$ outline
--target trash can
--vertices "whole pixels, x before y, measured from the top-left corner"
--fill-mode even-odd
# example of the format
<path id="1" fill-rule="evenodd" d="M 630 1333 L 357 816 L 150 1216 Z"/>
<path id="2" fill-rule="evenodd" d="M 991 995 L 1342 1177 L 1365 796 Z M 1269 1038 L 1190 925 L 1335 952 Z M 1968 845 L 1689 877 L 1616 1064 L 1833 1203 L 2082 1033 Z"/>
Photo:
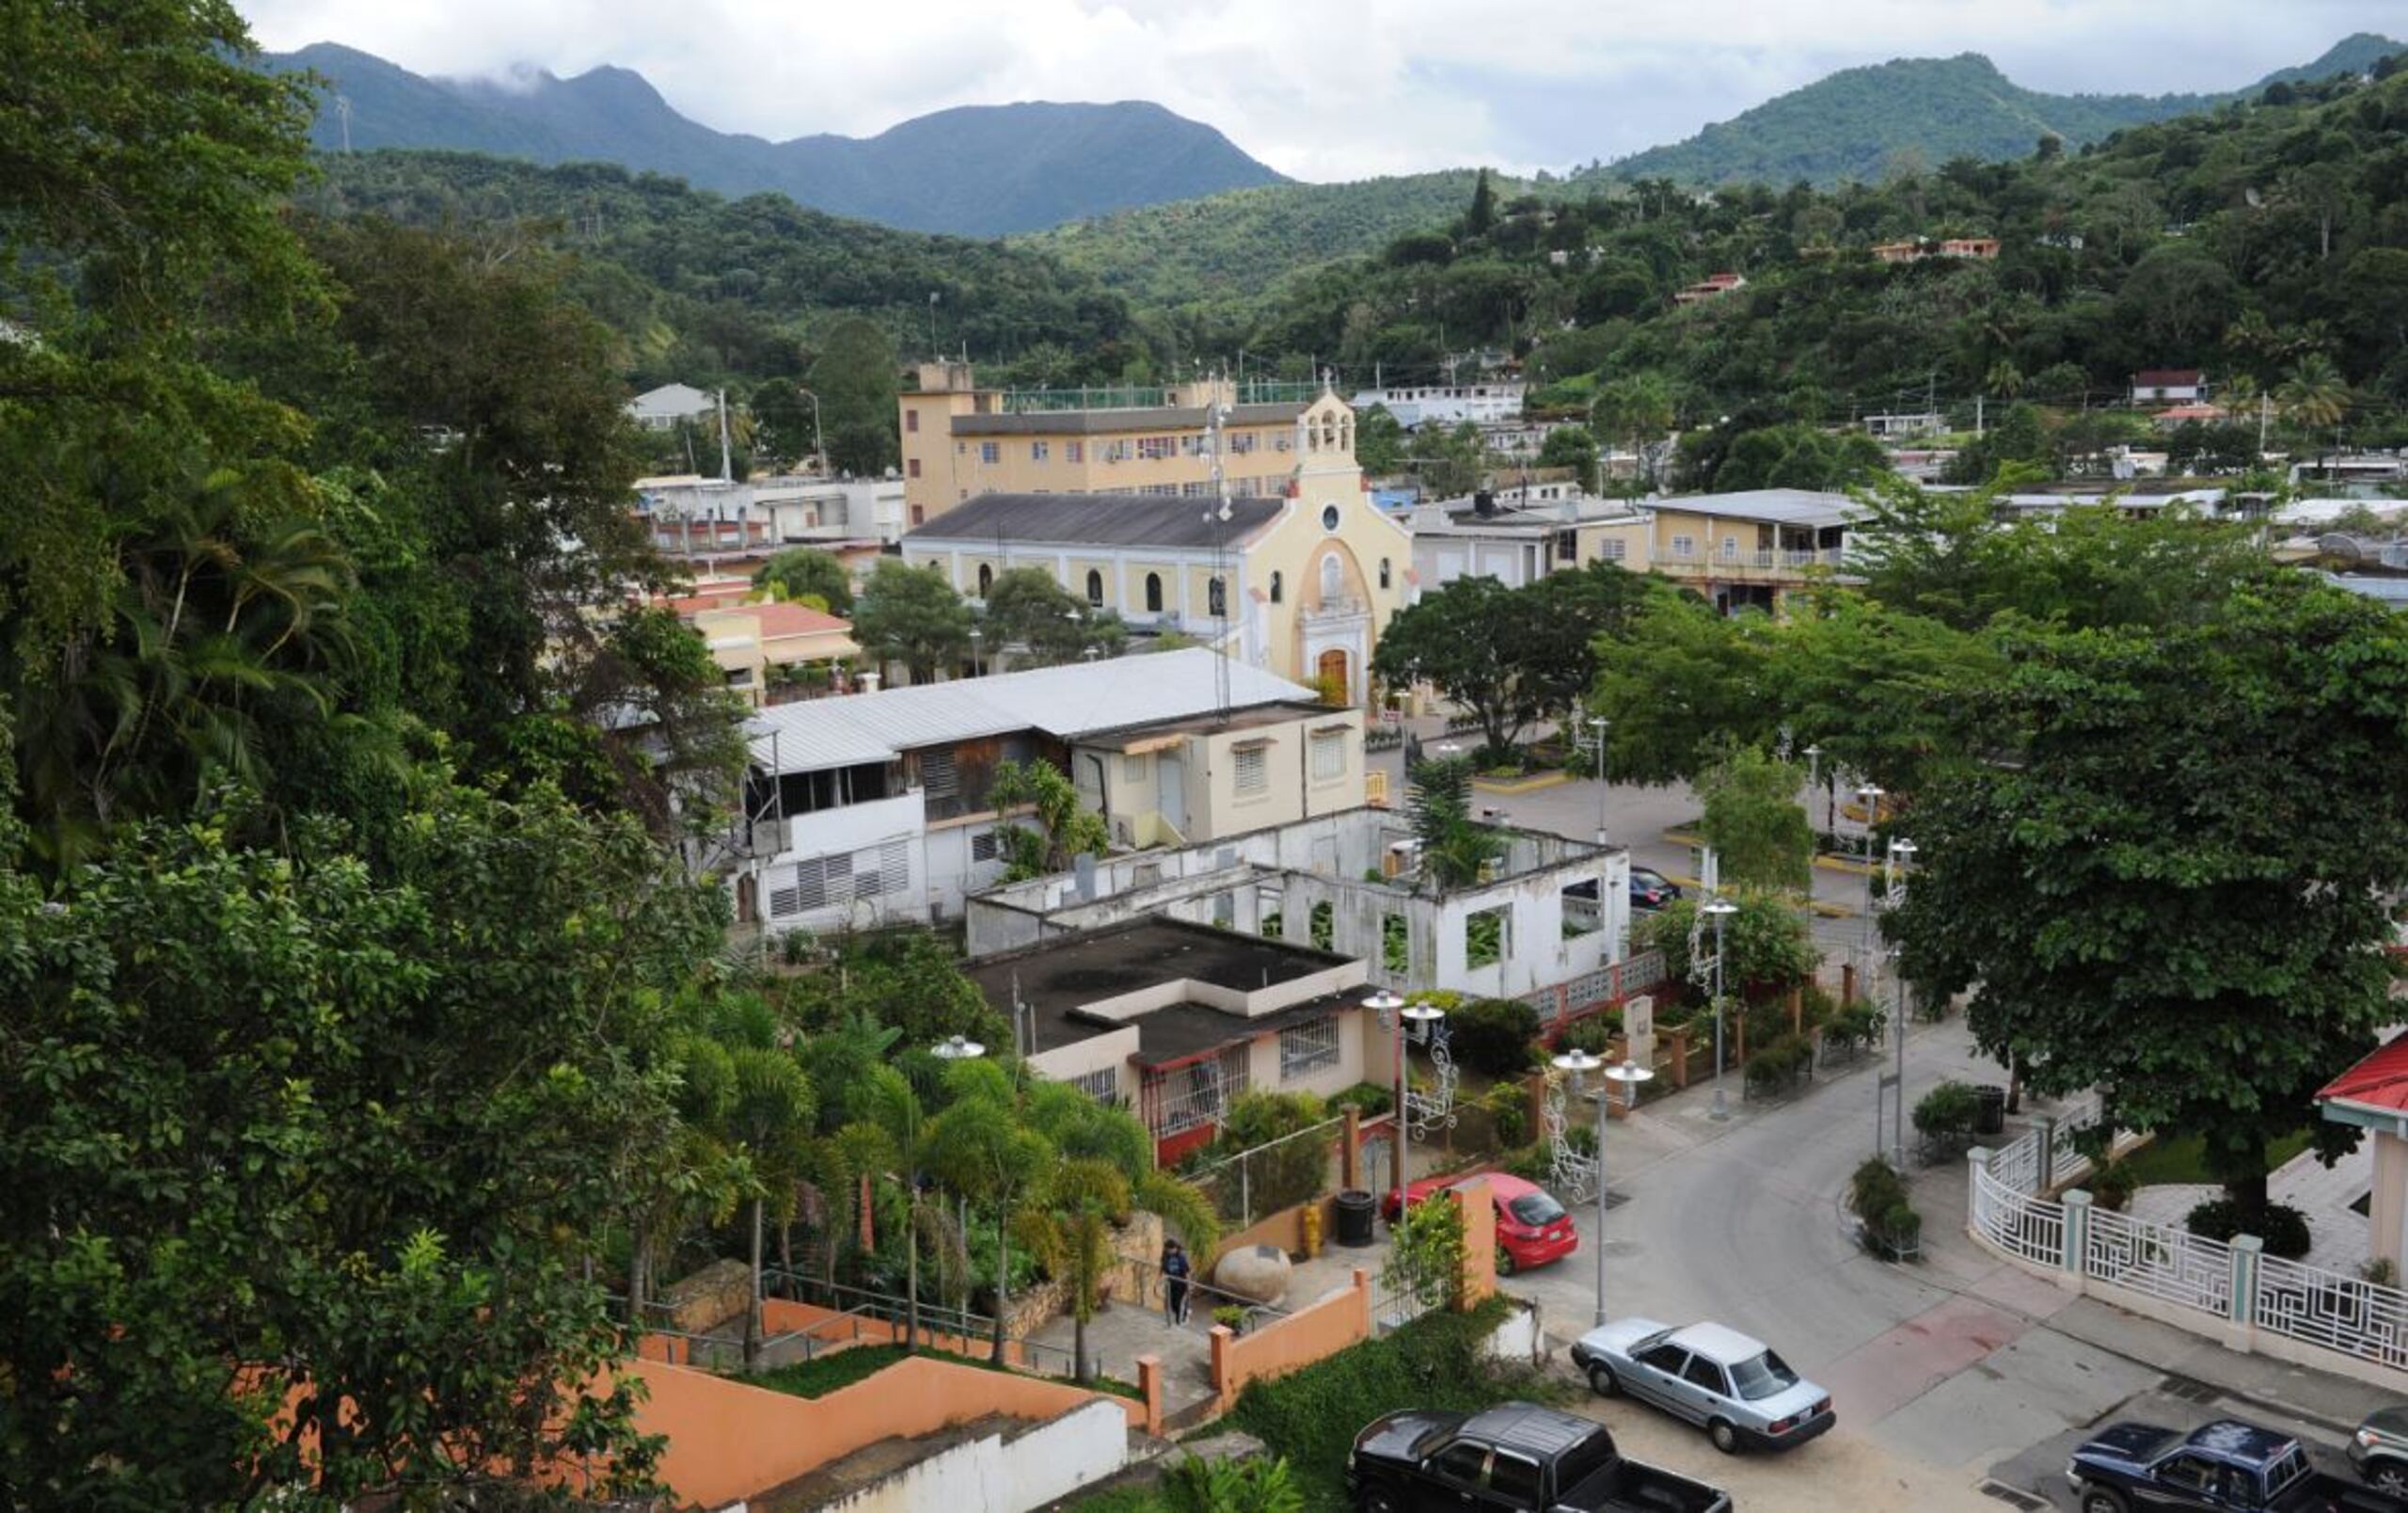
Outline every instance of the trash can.
<path id="1" fill-rule="evenodd" d="M 1977 1104 L 1973 1131 L 1978 1136 L 1994 1136 L 2004 1133 L 2006 1098 L 2006 1089 L 1996 1085 L 1984 1085 L 1977 1088 Z"/>
<path id="2" fill-rule="evenodd" d="M 1372 1193 L 1360 1189 L 1344 1189 L 1336 1196 L 1336 1244 L 1351 1247 L 1368 1247 L 1373 1242 L 1375 1203 Z"/>

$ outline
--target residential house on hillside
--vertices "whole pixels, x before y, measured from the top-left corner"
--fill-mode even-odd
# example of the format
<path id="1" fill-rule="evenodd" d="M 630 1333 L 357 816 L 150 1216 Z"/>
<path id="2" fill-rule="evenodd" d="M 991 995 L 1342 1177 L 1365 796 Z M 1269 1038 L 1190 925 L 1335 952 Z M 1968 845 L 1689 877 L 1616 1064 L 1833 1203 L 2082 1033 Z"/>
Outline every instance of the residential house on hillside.
<path id="1" fill-rule="evenodd" d="M 1520 421 L 1528 386 L 1522 382 L 1484 381 L 1418 385 L 1384 385 L 1357 390 L 1351 403 L 1357 411 L 1381 406 L 1408 431 L 1432 422 L 1450 428 L 1467 420 L 1482 426 Z"/>
<path id="2" fill-rule="evenodd" d="M 1091 607 L 1116 612 L 1138 632 L 1176 631 L 1213 645 L 1243 663 L 1318 688 L 1325 683 L 1354 705 L 1369 697 L 1369 661 L 1377 638 L 1410 592 L 1410 533 L 1376 507 L 1334 419 L 1313 424 L 1307 416 L 1295 423 L 1295 464 L 1276 497 L 1234 497 L 1224 518 L 1216 501 L 1190 496 L 993 493 L 977 496 L 906 534 L 901 554 L 910 565 L 935 567 L 963 595 L 982 601 L 997 575 L 1012 568 L 1037 566 Z"/>
<path id="3" fill-rule="evenodd" d="M 908 526 L 930 523 L 965 501 L 989 492 L 1206 497 L 1215 493 L 1210 420 L 1212 408 L 1222 409 L 1220 470 L 1234 495 L 1276 495 L 1283 490 L 1309 437 L 1316 448 L 1353 458 L 1354 412 L 1340 399 L 1316 384 L 1198 381 L 1164 387 L 1030 390 L 980 390 L 968 363 L 921 364 L 915 390 L 898 396 Z"/>
<path id="4" fill-rule="evenodd" d="M 1862 423 L 1869 434 L 1878 438 L 1894 439 L 1938 434 L 1947 429 L 1944 417 L 1935 411 L 1875 414 L 1864 416 Z"/>
<path id="5" fill-rule="evenodd" d="M 673 383 L 645 391 L 627 403 L 626 411 L 638 425 L 650 430 L 668 430 L 681 421 L 697 420 L 716 413 L 718 395 L 682 383 Z"/>
<path id="6" fill-rule="evenodd" d="M 2198 370 L 2146 370 L 2132 374 L 2131 392 L 2131 403 L 2135 406 L 2157 404 L 2188 405 L 2203 400 L 2207 391 L 2203 373 Z"/>
<path id="7" fill-rule="evenodd" d="M 1747 281 L 1743 276 L 1735 272 L 1720 272 L 1710 275 L 1703 279 L 1676 291 L 1672 296 L 1675 305 L 1688 305 L 1718 298 L 1745 286 Z"/>
<path id="8" fill-rule="evenodd" d="M 1360 713 L 1319 705 L 1305 688 L 1195 647 L 1188 649 L 787 704 L 759 710 L 747 726 L 752 757 L 744 802 L 746 819 L 698 858 L 731 881 L 739 918 L 781 933 L 956 917 L 967 894 L 992 884 L 1002 872 L 991 788 L 1002 762 L 1043 760 L 1070 774 L 1083 806 L 1102 816 L 1117 844 L 1202 839 L 1361 804 L 1365 791 Z"/>
<path id="9" fill-rule="evenodd" d="M 1062 934 L 973 961 L 966 972 L 991 1006 L 1012 1025 L 1016 1045 L 1031 1072 L 1135 1110 L 1156 1139 L 1156 1159 L 1166 1168 L 1213 1137 L 1231 1101 L 1248 1090 L 1328 1096 L 1361 1082 L 1374 1065 L 1367 1048 L 1366 964 L 1344 954 L 1149 915 L 1121 923 Z"/>
<path id="10" fill-rule="evenodd" d="M 1933 258 L 1983 261 L 1995 260 L 2001 251 L 2001 241 L 1994 237 L 1956 237 L 1940 239 L 1920 238 L 1877 244 L 1870 248 L 1871 254 L 1877 262 L 1893 264 L 1914 263 Z"/>
<path id="11" fill-rule="evenodd" d="M 1845 494 L 1778 488 L 1719 494 L 1700 494 L 1662 498 L 1650 502 L 1648 568 L 1697 591 L 1725 613 L 1749 607 L 1777 612 L 1786 595 L 1844 571 L 1849 525 L 1863 510 Z"/>

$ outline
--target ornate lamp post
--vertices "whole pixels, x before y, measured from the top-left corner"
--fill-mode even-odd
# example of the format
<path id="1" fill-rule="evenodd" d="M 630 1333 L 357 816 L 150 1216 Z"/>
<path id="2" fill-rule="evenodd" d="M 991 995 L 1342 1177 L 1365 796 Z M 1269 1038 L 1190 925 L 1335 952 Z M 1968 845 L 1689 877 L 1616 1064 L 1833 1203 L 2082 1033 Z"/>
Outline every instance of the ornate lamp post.
<path id="1" fill-rule="evenodd" d="M 1404 1075 L 1403 1026 L 1401 1019 L 1392 1019 L 1404 1006 L 1406 1000 L 1383 987 L 1363 1002 L 1362 1007 L 1379 1015 L 1383 1023 L 1392 1023 L 1394 1029 L 1394 1124 L 1391 1155 L 1392 1184 L 1399 1196 L 1401 1213 L 1402 1182 L 1402 1142 L 1404 1128 Z"/>
<path id="2" fill-rule="evenodd" d="M 1725 1121 L 1729 1117 L 1723 1082 L 1725 1029 L 1724 995 L 1724 948 L 1726 920 L 1737 912 L 1737 906 L 1719 895 L 1702 905 L 1702 912 L 1712 920 L 1715 942 L 1713 982 L 1715 1045 L 1713 1101 L 1710 1117 L 1717 1121 Z"/>

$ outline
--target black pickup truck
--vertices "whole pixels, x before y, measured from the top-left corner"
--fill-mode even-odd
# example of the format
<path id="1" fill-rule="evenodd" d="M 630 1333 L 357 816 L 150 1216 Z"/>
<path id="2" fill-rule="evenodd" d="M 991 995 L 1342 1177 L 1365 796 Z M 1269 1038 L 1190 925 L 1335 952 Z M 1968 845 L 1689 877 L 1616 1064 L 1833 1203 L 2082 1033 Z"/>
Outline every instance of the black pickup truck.
<path id="1" fill-rule="evenodd" d="M 2202 1513 L 2408 1513 L 2408 1501 L 2313 1469 L 2305 1451 L 2294 1437 L 2236 1420 L 2208 1424 L 2186 1436 L 2168 1428 L 2135 1423 L 2115 1425 L 2075 1450 L 2067 1470 L 2083 1513 L 2154 1513 L 2158 1510 L 2198 1510 Z"/>
<path id="2" fill-rule="evenodd" d="M 1358 1513 L 1727 1513 L 1733 1505 L 1719 1489 L 1620 1457 L 1608 1430 L 1595 1422 L 1531 1404 L 1515 1403 L 1474 1414 L 1404 1410 L 1379 1418 L 1357 1436 L 1347 1464 L 1347 1484 Z"/>

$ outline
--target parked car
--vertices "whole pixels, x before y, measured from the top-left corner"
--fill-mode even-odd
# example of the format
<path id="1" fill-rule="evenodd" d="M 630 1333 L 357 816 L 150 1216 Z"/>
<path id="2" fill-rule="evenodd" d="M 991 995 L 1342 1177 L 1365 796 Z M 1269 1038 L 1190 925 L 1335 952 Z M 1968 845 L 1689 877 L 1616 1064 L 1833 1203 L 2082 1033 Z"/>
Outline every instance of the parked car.
<path id="1" fill-rule="evenodd" d="M 1676 1329 L 1650 1319 L 1629 1318 L 1596 1327 L 1573 1345 L 1570 1357 L 1601 1396 L 1623 1392 L 1704 1427 L 1716 1448 L 1729 1455 L 1748 1448 L 1782 1450 L 1826 1433 L 1836 1421 L 1831 1399 L 1823 1389 L 1801 1378 L 1764 1343 L 1716 1323 L 1698 1323 Z"/>
<path id="2" fill-rule="evenodd" d="M 1487 1172 L 1475 1177 L 1435 1176 L 1416 1181 L 1404 1189 L 1405 1202 L 1416 1206 L 1438 1192 L 1482 1179 L 1488 1183 L 1495 1213 L 1498 1272 L 1507 1274 L 1560 1260 L 1576 1250 L 1579 1237 L 1573 1218 L 1552 1196 L 1531 1182 L 1501 1172 Z M 1393 1224 L 1401 1213 L 1397 1191 L 1391 1187 L 1383 1202 L 1383 1216 Z"/>
<path id="3" fill-rule="evenodd" d="M 1515 1402 L 1473 1415 L 1420 1410 L 1397 1411 L 1375 1421 L 1357 1435 L 1345 1470 L 1349 1494 L 1358 1513 L 1419 1513 L 1423 1510 L 1466 1508 L 1492 1513 L 1729 1513 L 1731 1502 L 1722 1490 L 1662 1469 L 1623 1458 L 1604 1425 L 1536 1405 Z"/>
<path id="4" fill-rule="evenodd" d="M 1629 905 L 1635 909 L 1656 910 L 1683 897 L 1682 887 L 1661 873 L 1650 868 L 1635 867 L 1629 872 Z"/>
<path id="5" fill-rule="evenodd" d="M 2236 1420 L 2212 1422 L 2186 1435 L 2173 1429 L 2138 1423 L 2116 1424 L 2076 1449 L 2066 1470 L 2083 1513 L 2135 1513 L 2195 1509 L 2205 1513 L 2408 1513 L 2408 1500 L 2314 1470 L 2302 1444 L 2290 1435 Z"/>
<path id="6" fill-rule="evenodd" d="M 2370 1485 L 2396 1497 L 2408 1497 L 2408 1406 L 2379 1409 L 2368 1414 L 2355 1432 L 2348 1447 L 2349 1457 L 2360 1475 Z"/>

